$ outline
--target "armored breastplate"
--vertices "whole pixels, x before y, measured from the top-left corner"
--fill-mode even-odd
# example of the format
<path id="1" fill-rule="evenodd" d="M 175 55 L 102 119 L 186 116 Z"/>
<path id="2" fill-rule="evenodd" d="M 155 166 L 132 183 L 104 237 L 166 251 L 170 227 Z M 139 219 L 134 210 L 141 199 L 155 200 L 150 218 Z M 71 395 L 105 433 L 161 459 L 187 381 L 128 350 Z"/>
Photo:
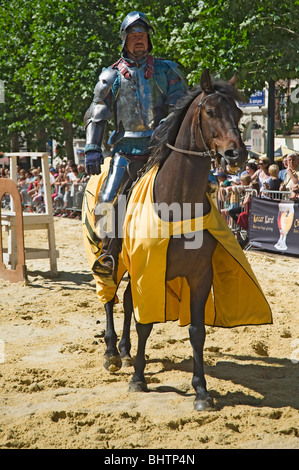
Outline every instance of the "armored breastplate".
<path id="1" fill-rule="evenodd" d="M 128 78 L 121 74 L 120 77 L 120 85 L 115 109 L 116 113 L 116 120 L 118 128 L 121 120 L 125 130 L 125 137 L 134 137 L 149 136 L 157 126 L 162 119 L 168 115 L 168 106 L 165 102 L 165 95 L 156 83 L 154 76 L 152 76 L 148 79 L 144 77 L 144 67 L 138 68 L 132 66 L 129 70 L 131 76 Z"/>

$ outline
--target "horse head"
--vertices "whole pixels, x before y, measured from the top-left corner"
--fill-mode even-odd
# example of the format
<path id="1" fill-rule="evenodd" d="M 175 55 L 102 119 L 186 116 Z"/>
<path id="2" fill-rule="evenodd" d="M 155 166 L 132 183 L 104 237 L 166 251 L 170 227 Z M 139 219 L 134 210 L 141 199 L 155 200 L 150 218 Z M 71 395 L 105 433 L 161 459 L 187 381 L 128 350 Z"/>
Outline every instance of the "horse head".
<path id="1" fill-rule="evenodd" d="M 240 99 L 240 95 L 235 87 L 237 79 L 236 72 L 230 81 L 226 82 L 220 81 L 212 82 L 208 69 L 205 69 L 202 74 L 200 84 L 202 92 L 199 99 L 198 106 L 198 119 L 199 137 L 209 149 L 212 149 L 216 155 L 220 158 L 223 171 L 230 173 L 236 173 L 246 160 L 248 153 L 242 140 L 238 126 L 242 112 L 235 102 Z"/>

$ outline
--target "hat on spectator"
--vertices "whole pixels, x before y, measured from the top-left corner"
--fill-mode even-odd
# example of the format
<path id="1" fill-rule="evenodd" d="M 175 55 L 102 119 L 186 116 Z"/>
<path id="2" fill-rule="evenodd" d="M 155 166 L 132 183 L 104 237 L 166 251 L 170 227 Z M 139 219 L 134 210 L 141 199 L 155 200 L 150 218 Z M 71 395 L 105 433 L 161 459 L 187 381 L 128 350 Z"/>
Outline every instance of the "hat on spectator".
<path id="1" fill-rule="evenodd" d="M 231 179 L 230 181 L 234 183 L 239 184 L 241 183 L 241 180 L 238 176 L 234 175 Z"/>
<path id="2" fill-rule="evenodd" d="M 219 177 L 222 177 L 227 178 L 227 176 L 224 172 L 220 172 L 216 175 Z"/>

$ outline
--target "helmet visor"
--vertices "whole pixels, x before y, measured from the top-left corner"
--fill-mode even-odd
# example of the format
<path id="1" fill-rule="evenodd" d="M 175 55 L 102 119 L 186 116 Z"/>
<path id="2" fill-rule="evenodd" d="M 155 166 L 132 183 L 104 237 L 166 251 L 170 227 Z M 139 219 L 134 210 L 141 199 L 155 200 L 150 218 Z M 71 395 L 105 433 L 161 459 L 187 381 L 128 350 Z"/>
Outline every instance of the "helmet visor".
<path id="1" fill-rule="evenodd" d="M 127 36 L 129 34 L 130 34 L 138 32 L 149 34 L 150 32 L 150 31 L 146 24 L 142 22 L 135 22 L 133 25 L 128 27 L 126 31 Z"/>

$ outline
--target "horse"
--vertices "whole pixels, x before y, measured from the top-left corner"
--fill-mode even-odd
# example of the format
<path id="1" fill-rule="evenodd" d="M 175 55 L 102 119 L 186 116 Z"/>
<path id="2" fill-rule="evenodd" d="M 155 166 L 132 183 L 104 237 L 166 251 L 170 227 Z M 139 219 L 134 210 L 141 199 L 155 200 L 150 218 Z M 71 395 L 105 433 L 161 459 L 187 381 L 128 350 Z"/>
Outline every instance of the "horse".
<path id="1" fill-rule="evenodd" d="M 208 68 L 201 75 L 200 83 L 187 93 L 179 102 L 174 111 L 159 127 L 155 133 L 149 159 L 140 174 L 139 181 L 153 168 L 158 167 L 153 188 L 153 197 L 158 206 L 165 203 L 170 207 L 174 202 L 181 208 L 187 203 L 191 209 L 191 218 L 197 218 L 199 204 L 204 217 L 211 209 L 211 199 L 207 197 L 208 181 L 212 158 L 218 159 L 221 165 L 227 172 L 233 174 L 246 162 L 247 152 L 238 127 L 242 112 L 235 102 L 242 100 L 236 86 L 236 73 L 230 81 L 216 80 L 212 82 Z M 202 233 L 202 245 L 195 249 L 186 248 L 187 237 L 170 237 L 167 253 L 166 268 L 166 282 L 179 277 L 186 280 L 190 290 L 190 308 L 191 316 L 189 330 L 190 341 L 193 351 L 193 359 L 194 365 L 192 383 L 195 392 L 194 409 L 198 411 L 214 409 L 214 402 L 207 389 L 203 363 L 203 351 L 205 340 L 205 306 L 211 290 L 213 277 L 212 258 L 218 241 L 205 228 Z M 137 351 L 134 362 L 134 372 L 129 387 L 130 391 L 148 391 L 144 373 L 146 364 L 145 357 L 146 344 L 153 327 L 153 322 L 143 323 L 136 321 L 136 328 L 138 339 Z M 105 306 L 107 320 L 105 367 L 114 371 L 121 367 L 121 359 L 116 346 L 117 339 L 113 323 L 114 296 Z M 121 356 L 130 358 L 130 330 L 131 316 L 133 309 L 131 288 L 129 283 L 124 297 L 125 307 L 124 333 L 120 344 Z M 175 222 L 175 213 L 169 216 Z M 163 219 L 163 213 L 158 215 Z"/>
<path id="2" fill-rule="evenodd" d="M 159 165 L 154 184 L 154 200 L 158 206 L 164 202 L 169 206 L 176 202 L 183 210 L 183 204 L 188 203 L 191 208 L 191 218 L 197 217 L 196 204 L 201 203 L 204 216 L 211 210 L 210 203 L 207 197 L 209 172 L 211 168 L 211 158 L 221 155 L 221 164 L 233 173 L 240 168 L 246 160 L 248 153 L 242 140 L 238 126 L 243 111 L 235 104 L 241 98 L 236 88 L 236 75 L 228 82 L 219 81 L 212 83 L 208 69 L 201 74 L 200 86 L 195 87 L 186 97 L 181 100 L 172 117 L 163 124 L 155 136 L 157 141 L 147 165 L 146 171 L 154 165 Z M 192 384 L 196 394 L 193 408 L 199 411 L 211 409 L 215 405 L 207 390 L 203 364 L 203 351 L 205 339 L 205 305 L 212 286 L 212 258 L 216 245 L 216 240 L 208 231 L 204 229 L 202 246 L 197 249 L 186 249 L 187 239 L 183 236 L 179 238 L 171 237 L 168 248 L 166 267 L 166 282 L 178 277 L 186 278 L 190 291 L 190 299 L 191 321 L 189 329 L 189 335 L 193 353 L 194 366 Z M 144 375 L 146 343 L 154 323 L 145 324 L 136 322 L 138 346 L 134 364 L 134 374 L 130 384 L 130 391 L 148 391 Z"/>

